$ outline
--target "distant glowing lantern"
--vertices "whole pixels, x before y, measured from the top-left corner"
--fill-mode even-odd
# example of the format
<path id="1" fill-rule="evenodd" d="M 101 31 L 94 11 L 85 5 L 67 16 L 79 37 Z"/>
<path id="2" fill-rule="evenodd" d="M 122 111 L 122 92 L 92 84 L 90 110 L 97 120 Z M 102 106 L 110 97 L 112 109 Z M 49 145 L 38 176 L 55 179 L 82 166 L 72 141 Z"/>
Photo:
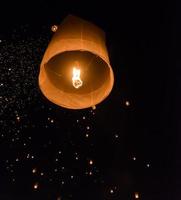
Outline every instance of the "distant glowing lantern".
<path id="1" fill-rule="evenodd" d="M 53 25 L 51 28 L 52 33 L 53 32 L 56 32 L 58 28 L 58 26 L 57 25 Z"/>
<path id="2" fill-rule="evenodd" d="M 32 173 L 36 173 L 37 171 L 37 169 L 35 167 L 32 171 Z"/>
<path id="3" fill-rule="evenodd" d="M 139 193 L 137 192 L 135 192 L 135 199 L 139 199 Z"/>
<path id="4" fill-rule="evenodd" d="M 103 31 L 91 23 L 77 17 L 69 15 L 71 16 L 66 17 L 54 34 L 48 46 L 41 63 L 39 77 L 39 86 L 44 96 L 52 102 L 60 106 L 71 109 L 81 109 L 91 107 L 95 108 L 95 105 L 101 102 L 108 96 L 112 89 L 114 81 L 113 71 L 110 64 L 107 50 L 105 42 L 105 35 Z"/>
<path id="5" fill-rule="evenodd" d="M 34 190 L 37 190 L 39 186 L 38 182 L 37 184 L 36 182 L 33 186 Z"/>
<path id="6" fill-rule="evenodd" d="M 130 106 L 130 102 L 127 100 L 125 103 L 126 106 Z"/>

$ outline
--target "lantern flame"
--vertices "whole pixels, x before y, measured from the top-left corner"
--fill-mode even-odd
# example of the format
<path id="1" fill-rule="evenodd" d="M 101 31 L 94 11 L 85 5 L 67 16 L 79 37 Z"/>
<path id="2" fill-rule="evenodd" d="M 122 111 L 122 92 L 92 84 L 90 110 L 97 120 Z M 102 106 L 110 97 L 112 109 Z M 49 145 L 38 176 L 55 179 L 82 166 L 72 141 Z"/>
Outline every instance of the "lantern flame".
<path id="1" fill-rule="evenodd" d="M 80 77 L 80 72 L 81 74 L 80 70 L 81 69 L 79 69 L 75 67 L 74 66 L 73 71 L 72 82 L 73 86 L 77 89 L 83 85 L 83 82 Z"/>

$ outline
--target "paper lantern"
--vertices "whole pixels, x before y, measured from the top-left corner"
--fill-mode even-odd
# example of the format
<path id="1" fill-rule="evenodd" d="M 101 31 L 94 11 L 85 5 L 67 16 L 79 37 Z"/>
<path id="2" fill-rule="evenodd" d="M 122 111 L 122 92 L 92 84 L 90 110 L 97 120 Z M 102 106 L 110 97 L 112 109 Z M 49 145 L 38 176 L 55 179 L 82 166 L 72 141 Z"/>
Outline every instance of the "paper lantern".
<path id="1" fill-rule="evenodd" d="M 39 86 L 44 96 L 52 102 L 60 106 L 71 109 L 81 109 L 94 106 L 104 100 L 108 96 L 112 89 L 114 81 L 113 71 L 110 64 L 107 50 L 105 42 L 105 34 L 101 29 L 89 22 L 77 17 L 69 15 L 65 18 L 54 34 L 47 48 L 41 63 L 39 77 Z"/>

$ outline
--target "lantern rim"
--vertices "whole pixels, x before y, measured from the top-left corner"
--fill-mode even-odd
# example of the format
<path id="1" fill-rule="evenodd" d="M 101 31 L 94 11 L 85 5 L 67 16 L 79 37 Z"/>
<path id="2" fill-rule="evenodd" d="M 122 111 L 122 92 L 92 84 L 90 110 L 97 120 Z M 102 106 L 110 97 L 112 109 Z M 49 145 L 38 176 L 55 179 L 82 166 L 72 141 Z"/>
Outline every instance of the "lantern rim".
<path id="1" fill-rule="evenodd" d="M 103 58 L 99 55 L 94 52 L 89 51 L 81 49 L 77 49 L 75 50 L 70 50 L 58 53 L 53 55 L 47 62 L 41 63 L 39 79 L 39 86 L 41 91 L 46 98 L 53 103 L 59 106 L 70 109 L 85 109 L 93 106 L 98 104 L 108 97 L 111 92 L 114 84 L 114 78 L 113 71 L 109 62 L 105 61 L 107 60 Z M 109 82 L 105 83 L 109 85 L 109 87 L 107 87 L 104 85 L 95 90 L 91 92 L 90 93 L 90 98 L 103 90 L 104 87 L 108 88 L 102 97 L 97 99 L 96 101 L 94 100 L 91 104 L 91 100 L 90 103 L 88 105 L 70 106 L 67 104 L 63 103 L 63 101 L 59 102 L 56 98 L 52 97 L 52 90 L 56 90 L 58 92 L 56 93 L 61 93 L 63 91 L 59 91 L 57 88 L 55 89 L 56 86 L 52 84 L 52 83 L 47 76 L 45 69 L 46 64 L 52 59 L 56 56 L 58 56 L 64 53 L 68 53 L 71 52 L 87 52 L 98 57 L 102 60 L 109 71 Z M 69 93 L 69 95 L 75 95 L 74 93 Z M 44 76 L 44 81 L 42 81 L 42 77 Z M 76 95 L 78 96 L 81 98 L 81 95 Z M 51 89 L 49 88 L 50 86 L 51 88 Z M 46 80 L 46 84 L 45 82 Z"/>

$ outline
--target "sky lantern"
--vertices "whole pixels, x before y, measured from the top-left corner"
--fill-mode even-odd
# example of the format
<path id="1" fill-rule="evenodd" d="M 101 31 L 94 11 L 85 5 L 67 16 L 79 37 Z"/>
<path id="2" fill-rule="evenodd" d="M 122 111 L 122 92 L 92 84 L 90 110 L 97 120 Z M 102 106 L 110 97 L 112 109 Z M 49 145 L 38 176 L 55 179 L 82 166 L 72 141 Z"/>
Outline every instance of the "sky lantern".
<path id="1" fill-rule="evenodd" d="M 82 109 L 92 107 L 101 102 L 110 94 L 114 83 L 114 75 L 110 63 L 105 41 L 105 35 L 102 30 L 93 24 L 75 16 L 68 15 L 58 27 L 51 40 L 46 50 L 40 66 L 39 81 L 39 86 L 44 96 L 52 102 L 62 107 L 72 109 Z"/>

